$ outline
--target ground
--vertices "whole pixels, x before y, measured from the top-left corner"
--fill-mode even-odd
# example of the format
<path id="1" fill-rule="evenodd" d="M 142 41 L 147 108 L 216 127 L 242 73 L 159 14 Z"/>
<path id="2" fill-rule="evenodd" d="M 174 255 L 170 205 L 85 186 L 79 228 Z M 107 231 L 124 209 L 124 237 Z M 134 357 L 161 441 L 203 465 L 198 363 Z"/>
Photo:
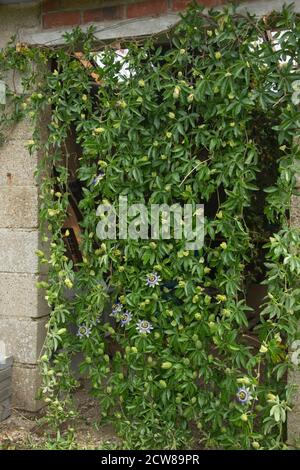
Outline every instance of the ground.
<path id="1" fill-rule="evenodd" d="M 68 442 L 68 440 L 57 440 L 57 436 L 53 435 L 53 439 L 45 436 L 46 429 L 43 421 L 44 409 L 37 413 L 31 413 L 15 409 L 12 410 L 12 415 L 7 419 L 0 423 L 0 449 L 42 449 L 68 448 L 73 447 L 75 442 L 77 448 L 82 449 L 91 448 L 89 449 L 113 448 L 120 443 L 112 427 L 108 425 L 99 427 L 99 407 L 95 400 L 89 396 L 86 387 L 82 387 L 76 392 L 75 399 L 78 405 L 79 416 L 72 424 L 74 430 L 74 442 Z"/>

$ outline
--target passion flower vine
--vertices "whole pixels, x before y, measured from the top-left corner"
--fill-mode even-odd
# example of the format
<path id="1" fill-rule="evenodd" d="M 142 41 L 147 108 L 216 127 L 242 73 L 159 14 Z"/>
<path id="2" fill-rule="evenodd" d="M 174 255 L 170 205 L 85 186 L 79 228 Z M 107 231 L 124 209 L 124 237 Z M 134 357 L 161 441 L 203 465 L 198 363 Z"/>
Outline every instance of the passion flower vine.
<path id="1" fill-rule="evenodd" d="M 277 13 L 263 18 L 244 16 L 232 6 L 204 13 L 202 7 L 193 5 L 169 34 L 163 45 L 153 37 L 140 41 L 122 40 L 122 52 L 115 51 L 115 42 L 101 49 L 93 30 L 76 29 L 66 35 L 64 47 L 20 47 L 12 41 L 0 54 L 0 80 L 20 74 L 24 91 L 22 95 L 7 87 L 8 106 L 0 116 L 0 141 L 6 141 L 11 124 L 28 115 L 35 129 L 28 150 L 39 153 L 40 221 L 42 239 L 50 249 L 36 253 L 48 269 L 48 280 L 39 284 L 51 309 L 45 346 L 40 363 L 48 420 L 56 427 L 74 415 L 73 391 L 80 385 L 71 366 L 74 357 L 80 357 L 80 367 L 98 404 L 103 422 L 113 422 L 127 449 L 193 448 L 199 445 L 210 448 L 275 449 L 284 447 L 286 415 L 291 405 L 286 377 L 291 364 L 287 347 L 296 343 L 299 317 L 300 233 L 289 221 L 299 159 L 299 51 L 300 35 L 299 18 L 290 6 Z M 182 208 L 190 203 L 193 214 L 204 204 L 204 245 L 198 250 L 187 250 L 188 231 L 172 217 L 176 205 Z M 115 217 L 116 235 L 113 230 L 100 240 L 97 235 L 99 205 L 117 208 L 121 197 L 127 197 L 127 227 L 123 226 L 122 217 Z M 71 199 L 76 201 L 80 232 L 77 259 L 67 246 L 72 232 L 65 227 Z M 142 207 L 151 206 L 164 226 L 141 232 Z M 265 289 L 259 313 L 251 311 L 250 291 Z M 40 131 L 40 115 L 47 109 L 50 115 L 47 133 Z M 72 52 L 80 50 L 91 66 L 86 68 Z M 69 165 L 75 144 L 79 156 Z M 294 364 L 299 349 L 292 348 Z M 101 74 L 101 84 L 92 81 Z M 70 136 L 75 138 L 69 148 Z"/>

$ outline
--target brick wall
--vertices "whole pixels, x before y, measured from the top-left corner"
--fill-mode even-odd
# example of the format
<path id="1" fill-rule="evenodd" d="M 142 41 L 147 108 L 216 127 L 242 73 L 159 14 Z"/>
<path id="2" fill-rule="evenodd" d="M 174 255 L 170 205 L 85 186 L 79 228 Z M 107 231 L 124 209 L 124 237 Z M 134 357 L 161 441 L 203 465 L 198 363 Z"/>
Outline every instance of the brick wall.
<path id="1" fill-rule="evenodd" d="M 92 22 L 96 22 L 123 19 L 129 19 L 150 16 L 155 16 L 170 12 L 179 12 L 183 10 L 187 7 L 191 0 L 103 0 L 44 0 L 42 3 L 42 25 L 44 29 L 57 28 L 67 26 L 71 26 L 80 25 Z M 226 3 L 226 0 L 197 0 L 199 4 L 209 7 Z"/>

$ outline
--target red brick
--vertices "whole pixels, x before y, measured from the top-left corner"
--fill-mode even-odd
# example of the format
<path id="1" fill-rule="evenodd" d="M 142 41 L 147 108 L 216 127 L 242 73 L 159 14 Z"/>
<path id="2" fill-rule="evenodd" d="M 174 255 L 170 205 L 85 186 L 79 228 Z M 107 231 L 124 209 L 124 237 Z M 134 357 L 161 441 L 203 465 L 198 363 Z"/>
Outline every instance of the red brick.
<path id="1" fill-rule="evenodd" d="M 61 6 L 61 4 L 60 0 L 46 0 L 42 1 L 42 10 L 43 12 L 47 12 L 52 11 L 59 10 Z"/>
<path id="2" fill-rule="evenodd" d="M 138 17 L 158 15 L 167 12 L 168 8 L 168 0 L 151 0 L 149 1 L 144 1 L 140 3 L 132 4 L 128 4 L 127 9 L 127 18 L 134 18 Z"/>
<path id="3" fill-rule="evenodd" d="M 124 7 L 122 6 L 113 6 L 109 7 L 105 7 L 97 9 L 90 9 L 83 12 L 83 22 L 85 23 L 101 21 L 106 20 L 110 20 L 119 19 L 124 17 Z"/>
<path id="4" fill-rule="evenodd" d="M 181 11 L 185 9 L 190 4 L 192 0 L 173 0 L 173 10 L 176 11 Z M 204 6 L 211 7 L 215 6 L 220 5 L 223 3 L 226 3 L 222 0 L 197 0 L 197 3 Z"/>
<path id="5" fill-rule="evenodd" d="M 43 27 L 46 29 L 57 27 L 68 26 L 78 25 L 81 24 L 81 17 L 80 12 L 72 11 L 68 12 L 58 12 L 48 13 L 43 15 Z"/>

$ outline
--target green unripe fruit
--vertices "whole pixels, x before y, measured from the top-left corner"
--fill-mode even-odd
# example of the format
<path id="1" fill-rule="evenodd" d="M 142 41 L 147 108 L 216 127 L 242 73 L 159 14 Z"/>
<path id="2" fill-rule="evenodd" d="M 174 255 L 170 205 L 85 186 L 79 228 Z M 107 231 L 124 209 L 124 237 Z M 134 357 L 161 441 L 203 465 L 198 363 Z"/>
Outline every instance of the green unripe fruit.
<path id="1" fill-rule="evenodd" d="M 110 359 L 108 355 L 106 353 L 104 356 L 105 363 L 106 361 L 108 363 Z"/>
<path id="2" fill-rule="evenodd" d="M 197 320 L 201 320 L 202 318 L 202 314 L 200 313 L 196 313 L 194 316 L 195 319 Z"/>
<path id="3" fill-rule="evenodd" d="M 165 362 L 163 364 L 162 362 L 161 368 L 163 369 L 167 369 L 165 370 L 172 368 L 172 363 L 170 362 Z"/>
<path id="4" fill-rule="evenodd" d="M 193 404 L 195 404 L 197 400 L 197 398 L 196 397 L 192 397 L 191 402 Z"/>
<path id="5" fill-rule="evenodd" d="M 159 383 L 160 387 L 164 389 L 167 388 L 167 384 L 164 380 L 160 380 Z"/>

